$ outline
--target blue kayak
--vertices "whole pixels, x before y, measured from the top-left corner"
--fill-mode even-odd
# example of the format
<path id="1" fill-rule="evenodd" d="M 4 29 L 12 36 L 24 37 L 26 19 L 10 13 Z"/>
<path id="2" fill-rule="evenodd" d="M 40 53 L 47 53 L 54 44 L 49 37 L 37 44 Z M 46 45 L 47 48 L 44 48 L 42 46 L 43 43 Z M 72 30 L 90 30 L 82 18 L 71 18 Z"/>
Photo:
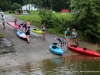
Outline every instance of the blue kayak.
<path id="1" fill-rule="evenodd" d="M 18 29 L 16 33 L 17 35 L 17 36 L 23 39 L 26 39 L 26 34 L 23 32 L 19 30 Z"/>
<path id="2" fill-rule="evenodd" d="M 55 48 L 53 45 L 49 45 L 49 48 L 52 53 L 60 55 L 63 55 L 64 52 L 63 51 L 59 46 L 55 46 Z"/>

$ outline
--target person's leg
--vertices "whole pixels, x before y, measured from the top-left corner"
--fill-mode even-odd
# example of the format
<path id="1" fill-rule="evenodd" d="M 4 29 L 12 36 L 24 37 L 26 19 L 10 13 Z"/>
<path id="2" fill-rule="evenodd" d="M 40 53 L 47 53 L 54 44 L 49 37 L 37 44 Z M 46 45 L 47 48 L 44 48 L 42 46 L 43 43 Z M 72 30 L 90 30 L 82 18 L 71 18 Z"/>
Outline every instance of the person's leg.
<path id="1" fill-rule="evenodd" d="M 25 36 L 27 37 L 27 42 L 29 43 L 30 42 L 29 35 Z"/>
<path id="2" fill-rule="evenodd" d="M 64 52 L 68 51 L 66 50 L 66 46 L 64 44 Z"/>
<path id="3" fill-rule="evenodd" d="M 43 34 L 43 38 L 45 38 L 45 31 L 43 31 L 42 34 Z"/>
<path id="4" fill-rule="evenodd" d="M 73 41 L 73 45 L 77 44 L 76 43 L 76 39 L 74 37 Z"/>
<path id="5" fill-rule="evenodd" d="M 44 31 L 44 39 L 45 37 L 46 31 Z"/>
<path id="6" fill-rule="evenodd" d="M 5 28 L 5 22 L 3 22 L 4 30 Z"/>
<path id="7" fill-rule="evenodd" d="M 66 41 L 68 47 L 69 42 L 69 38 L 66 38 Z"/>

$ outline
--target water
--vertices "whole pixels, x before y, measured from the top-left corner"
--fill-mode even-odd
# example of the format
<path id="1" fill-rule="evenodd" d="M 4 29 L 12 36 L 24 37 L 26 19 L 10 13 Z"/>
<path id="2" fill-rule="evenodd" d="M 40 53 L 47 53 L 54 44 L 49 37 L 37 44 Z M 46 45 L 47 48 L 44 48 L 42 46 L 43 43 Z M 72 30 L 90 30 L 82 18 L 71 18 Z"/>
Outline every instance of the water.
<path id="1" fill-rule="evenodd" d="M 16 66 L 15 68 L 9 69 L 3 69 L 5 70 L 0 69 L 0 75 L 100 75 L 100 57 L 95 57 L 80 55 L 72 55 L 74 56 L 70 56 L 58 58 L 49 59 L 38 61 L 32 62 L 28 62 L 23 66 Z"/>

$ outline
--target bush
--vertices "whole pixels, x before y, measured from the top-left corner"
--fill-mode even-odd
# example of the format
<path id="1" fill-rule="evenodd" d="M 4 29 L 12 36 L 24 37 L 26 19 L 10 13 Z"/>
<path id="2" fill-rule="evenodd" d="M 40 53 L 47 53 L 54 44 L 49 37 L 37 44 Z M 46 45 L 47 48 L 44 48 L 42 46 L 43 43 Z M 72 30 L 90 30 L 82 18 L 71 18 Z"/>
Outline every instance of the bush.
<path id="1" fill-rule="evenodd" d="M 40 10 L 39 14 L 42 20 L 42 24 L 44 21 L 46 24 L 47 29 L 48 28 L 50 32 L 58 34 L 63 34 L 67 27 L 70 27 L 71 29 L 72 25 L 72 20 L 70 21 L 66 19 L 68 18 L 61 17 L 59 18 L 55 16 L 56 15 L 52 13 L 52 10 L 47 10 L 43 9 L 41 10 Z"/>

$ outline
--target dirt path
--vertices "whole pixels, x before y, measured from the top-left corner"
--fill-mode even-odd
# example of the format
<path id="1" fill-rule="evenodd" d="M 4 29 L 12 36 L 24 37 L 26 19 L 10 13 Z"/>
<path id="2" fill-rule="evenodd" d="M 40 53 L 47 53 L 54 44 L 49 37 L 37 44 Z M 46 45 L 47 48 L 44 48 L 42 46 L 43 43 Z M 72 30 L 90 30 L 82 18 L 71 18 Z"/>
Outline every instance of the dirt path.
<path id="1" fill-rule="evenodd" d="M 28 44 L 25 40 L 23 40 L 16 36 L 16 33 L 15 33 L 13 28 L 10 26 L 6 24 L 6 28 L 7 29 L 3 30 L 3 26 L 1 24 L 2 24 L 0 20 L 0 33 L 1 32 L 2 32 L 8 40 L 12 41 L 12 42 L 14 45 L 14 47 L 16 51 L 15 53 L 10 53 L 2 55 L 0 55 L 0 67 L 3 67 L 4 69 L 4 66 L 14 67 L 15 66 L 20 65 L 24 63 L 32 61 L 33 63 L 33 61 L 47 59 L 56 58 L 60 57 L 60 56 L 53 54 L 49 51 L 49 44 L 53 43 L 55 37 L 57 37 L 56 35 L 48 33 L 46 34 L 46 38 L 45 40 L 43 39 L 41 34 L 39 34 L 31 33 L 30 40 L 32 41 Z M 14 21 L 14 17 L 11 15 L 6 15 L 7 21 L 8 23 L 8 21 L 12 21 L 12 22 Z M 64 55 L 68 55 L 77 54 L 77 53 L 70 51 L 69 51 Z M 19 25 L 21 23 L 23 22 L 20 20 L 18 20 Z M 92 48 L 93 46 L 92 44 L 92 46 L 90 45 Z"/>

